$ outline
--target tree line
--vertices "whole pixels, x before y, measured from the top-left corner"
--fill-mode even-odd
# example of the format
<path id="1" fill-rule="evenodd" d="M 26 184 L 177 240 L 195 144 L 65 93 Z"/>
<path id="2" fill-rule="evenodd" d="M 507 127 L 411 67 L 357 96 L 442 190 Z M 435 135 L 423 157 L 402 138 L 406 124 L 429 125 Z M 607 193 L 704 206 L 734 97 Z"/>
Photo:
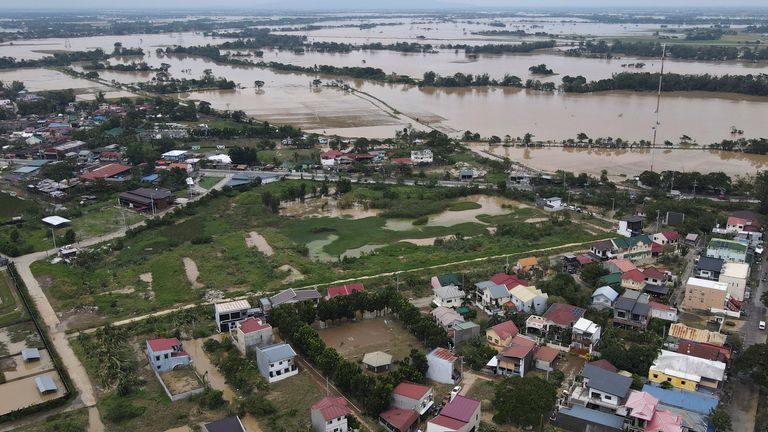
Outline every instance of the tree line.
<path id="1" fill-rule="evenodd" d="M 465 53 L 470 54 L 494 54 L 517 53 L 528 53 L 540 49 L 546 49 L 555 47 L 556 43 L 554 40 L 545 41 L 523 42 L 519 44 L 491 44 L 472 46 L 474 45 L 460 44 L 447 44 L 439 46 L 446 49 L 464 50 Z"/>
<path id="2" fill-rule="evenodd" d="M 48 67 L 67 66 L 74 62 L 89 61 L 89 62 L 106 60 L 109 56 L 101 49 L 97 49 L 89 51 L 82 51 L 58 53 L 38 59 L 16 59 L 12 57 L 0 57 L 0 69 L 21 68 L 31 68 Z"/>
<path id="3" fill-rule="evenodd" d="M 768 60 L 768 48 L 759 48 L 713 45 L 671 44 L 666 45 L 665 56 L 672 58 L 692 60 L 742 60 L 749 61 Z M 574 48 L 565 51 L 565 55 L 578 57 L 585 56 L 597 56 L 611 58 L 620 54 L 632 56 L 660 58 L 664 50 L 661 43 L 655 42 L 637 42 L 617 40 L 609 43 L 605 40 L 598 41 L 582 41 Z"/>
<path id="4" fill-rule="evenodd" d="M 663 78 L 662 91 L 668 92 L 677 91 L 693 91 L 726 92 L 762 96 L 768 95 L 768 74 L 728 75 L 717 76 L 708 74 L 684 74 L 666 73 Z M 563 77 L 560 89 L 565 92 L 581 93 L 620 90 L 645 91 L 658 91 L 660 73 L 640 72 L 620 72 L 609 78 L 589 82 L 582 76 L 573 77 L 569 76 Z"/>

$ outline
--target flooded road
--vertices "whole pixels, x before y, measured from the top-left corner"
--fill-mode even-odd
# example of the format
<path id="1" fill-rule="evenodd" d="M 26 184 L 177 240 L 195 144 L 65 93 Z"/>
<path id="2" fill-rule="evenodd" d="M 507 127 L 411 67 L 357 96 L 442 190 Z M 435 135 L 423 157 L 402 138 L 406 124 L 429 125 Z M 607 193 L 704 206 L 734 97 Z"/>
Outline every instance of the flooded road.
<path id="1" fill-rule="evenodd" d="M 489 151 L 494 154 L 507 157 L 530 167 L 551 172 L 561 169 L 567 171 L 588 173 L 598 177 L 604 168 L 612 176 L 622 175 L 633 176 L 650 169 L 652 160 L 656 172 L 667 170 L 710 172 L 721 171 L 731 176 L 742 175 L 754 175 L 760 170 L 768 168 L 768 156 L 705 150 L 675 150 L 655 149 L 655 156 L 650 149 L 635 150 L 540 148 L 519 148 L 492 146 Z M 488 150 L 487 145 L 481 145 L 479 147 Z"/>

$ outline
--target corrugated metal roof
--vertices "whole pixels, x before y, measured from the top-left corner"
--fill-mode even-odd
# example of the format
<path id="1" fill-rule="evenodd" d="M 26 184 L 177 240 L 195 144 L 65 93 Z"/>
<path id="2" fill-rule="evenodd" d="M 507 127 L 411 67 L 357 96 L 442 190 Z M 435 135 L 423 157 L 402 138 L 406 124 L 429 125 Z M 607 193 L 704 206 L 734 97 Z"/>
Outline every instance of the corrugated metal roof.
<path id="1" fill-rule="evenodd" d="M 223 303 L 219 303 L 215 305 L 215 309 L 219 314 L 224 313 L 235 311 L 246 310 L 251 308 L 250 303 L 246 300 L 238 300 L 230 302 Z"/>
<path id="2" fill-rule="evenodd" d="M 707 343 L 720 346 L 725 344 L 727 336 L 723 334 L 706 330 L 689 327 L 682 323 L 675 323 L 670 326 L 669 335 L 674 338 L 690 340 L 703 343 Z"/>
<path id="3" fill-rule="evenodd" d="M 664 389 L 653 385 L 645 384 L 642 390 L 656 397 L 662 404 L 670 406 L 676 407 L 700 414 L 707 414 L 718 405 L 719 400 L 716 396 L 700 392 L 693 392 L 677 389 Z"/>
<path id="4" fill-rule="evenodd" d="M 282 343 L 269 346 L 264 348 L 256 347 L 257 353 L 257 357 L 261 355 L 265 356 L 265 357 L 269 363 L 273 363 L 276 361 L 292 358 L 296 356 L 295 352 L 290 345 L 285 343 Z"/>
<path id="5" fill-rule="evenodd" d="M 46 393 L 55 392 L 58 390 L 57 386 L 53 380 L 50 375 L 42 375 L 35 378 L 35 382 L 37 386 L 40 393 Z"/>

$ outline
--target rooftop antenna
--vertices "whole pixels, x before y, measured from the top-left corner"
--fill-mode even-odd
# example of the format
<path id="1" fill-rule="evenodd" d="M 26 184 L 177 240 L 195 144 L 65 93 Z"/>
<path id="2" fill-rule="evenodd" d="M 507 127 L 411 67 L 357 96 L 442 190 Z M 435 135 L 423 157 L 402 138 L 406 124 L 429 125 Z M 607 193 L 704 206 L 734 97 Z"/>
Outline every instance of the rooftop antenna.
<path id="1" fill-rule="evenodd" d="M 659 82 L 657 96 L 657 101 L 655 113 L 656 115 L 656 120 L 653 129 L 652 154 L 651 152 L 652 157 L 650 170 L 653 172 L 654 170 L 655 154 L 655 150 L 657 135 L 658 128 L 660 124 L 659 118 L 660 110 L 660 105 L 662 88 L 664 69 L 664 64 L 666 49 L 666 44 L 662 44 L 661 65 L 661 69 L 659 77 Z"/>

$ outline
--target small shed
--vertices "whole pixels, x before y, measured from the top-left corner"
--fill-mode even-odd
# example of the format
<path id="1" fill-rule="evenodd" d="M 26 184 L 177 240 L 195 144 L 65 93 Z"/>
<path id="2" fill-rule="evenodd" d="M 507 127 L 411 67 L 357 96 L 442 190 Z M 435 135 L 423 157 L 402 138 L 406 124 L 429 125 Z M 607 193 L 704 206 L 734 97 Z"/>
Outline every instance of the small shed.
<path id="1" fill-rule="evenodd" d="M 35 382 L 40 393 L 43 394 L 55 393 L 58 389 L 57 386 L 53 380 L 49 375 L 42 375 L 35 378 Z"/>
<path id="2" fill-rule="evenodd" d="M 21 353 L 22 359 L 26 362 L 34 361 L 38 361 L 42 358 L 41 357 L 39 350 L 36 348 L 24 348 Z"/>
<path id="3" fill-rule="evenodd" d="M 375 352 L 367 353 L 364 356 L 362 361 L 368 371 L 375 372 L 375 373 L 387 371 L 390 369 L 392 362 L 392 355 L 379 351 Z"/>

